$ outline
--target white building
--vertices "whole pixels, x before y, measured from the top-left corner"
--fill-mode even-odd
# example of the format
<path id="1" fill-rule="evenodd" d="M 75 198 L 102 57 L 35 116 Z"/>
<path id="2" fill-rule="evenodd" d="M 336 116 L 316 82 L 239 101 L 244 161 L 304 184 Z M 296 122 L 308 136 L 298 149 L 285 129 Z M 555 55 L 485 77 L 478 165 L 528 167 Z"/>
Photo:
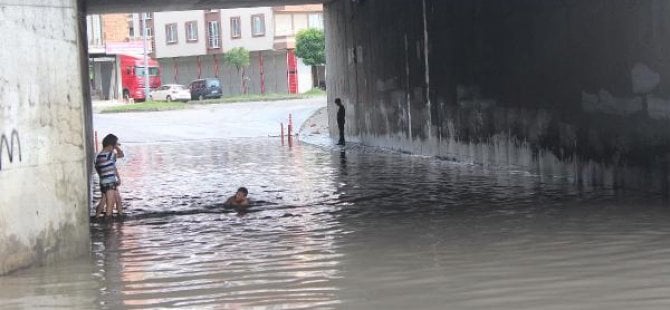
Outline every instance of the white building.
<path id="1" fill-rule="evenodd" d="M 155 34 L 154 42 L 156 50 L 154 54 L 156 58 L 186 57 L 203 55 L 207 54 L 207 42 L 205 18 L 202 10 L 190 11 L 164 12 L 154 13 L 154 22 L 156 26 L 154 30 Z"/>
<path id="2" fill-rule="evenodd" d="M 239 9 L 183 11 L 177 12 L 158 12 L 153 14 L 155 56 L 161 65 L 163 83 L 174 83 L 187 84 L 194 79 L 212 77 L 221 78 L 224 95 L 237 94 L 246 90 L 250 93 L 288 93 L 303 92 L 312 88 L 312 77 L 309 68 L 296 61 L 293 51 L 296 45 L 289 42 L 298 30 L 310 26 L 310 21 L 316 28 L 323 28 L 321 5 L 308 5 L 304 6 L 243 8 Z M 244 84 L 241 83 L 241 72 L 223 62 L 223 54 L 237 47 L 242 47 L 250 51 L 251 65 L 243 70 L 247 78 Z M 276 28 L 284 31 L 280 37 L 275 34 Z M 279 25 L 275 20 L 276 13 L 281 15 Z M 295 13 L 297 22 L 304 18 L 304 22 L 293 23 Z M 286 21 L 293 21 L 288 27 Z M 286 10 L 286 8 L 297 8 L 294 10 Z M 278 45 L 278 41 L 287 43 Z"/>
<path id="3" fill-rule="evenodd" d="M 224 53 L 235 47 L 243 47 L 250 51 L 265 51 L 273 49 L 273 43 L 274 33 L 272 25 L 273 12 L 271 7 L 262 7 L 260 8 L 225 10 L 221 10 L 221 14 L 223 29 L 223 41 Z"/>

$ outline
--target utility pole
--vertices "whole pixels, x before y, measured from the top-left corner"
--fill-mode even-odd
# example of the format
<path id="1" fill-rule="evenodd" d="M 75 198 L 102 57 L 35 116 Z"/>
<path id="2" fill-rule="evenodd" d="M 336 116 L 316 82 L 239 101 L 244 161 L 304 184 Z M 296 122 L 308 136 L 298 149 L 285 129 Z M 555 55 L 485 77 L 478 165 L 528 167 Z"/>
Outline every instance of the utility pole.
<path id="1" fill-rule="evenodd" d="M 147 37 L 147 24 L 146 17 L 148 13 L 141 13 L 142 17 L 143 29 L 143 39 L 144 61 L 145 84 L 145 101 L 149 101 L 150 97 L 150 75 L 148 63 Z"/>

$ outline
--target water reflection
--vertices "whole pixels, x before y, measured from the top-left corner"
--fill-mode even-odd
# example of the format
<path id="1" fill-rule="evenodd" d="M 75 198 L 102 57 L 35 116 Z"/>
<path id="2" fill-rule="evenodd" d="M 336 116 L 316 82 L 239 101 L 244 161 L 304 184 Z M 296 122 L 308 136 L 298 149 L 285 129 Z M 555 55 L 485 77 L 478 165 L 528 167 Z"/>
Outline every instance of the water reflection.
<path id="1" fill-rule="evenodd" d="M 668 308 L 670 251 L 669 212 L 658 198 L 606 190 L 578 191 L 566 178 L 545 179 L 524 173 L 451 163 L 423 157 L 382 153 L 354 146 L 335 151 L 297 144 L 290 149 L 271 139 L 242 139 L 199 142 L 129 145 L 120 171 L 124 181 L 121 188 L 129 213 L 123 222 L 99 222 L 91 224 L 92 257 L 58 266 L 21 271 L 0 279 L 0 300 L 11 307 L 61 306 L 71 308 L 244 308 L 445 309 L 595 309 Z M 256 204 L 250 213 L 240 214 L 222 208 L 223 200 L 240 186 L 247 186 Z"/>
<path id="2" fill-rule="evenodd" d="M 346 152 L 343 148 L 340 152 L 340 169 L 342 176 L 347 176 L 348 174 L 347 169 L 347 165 Z"/>

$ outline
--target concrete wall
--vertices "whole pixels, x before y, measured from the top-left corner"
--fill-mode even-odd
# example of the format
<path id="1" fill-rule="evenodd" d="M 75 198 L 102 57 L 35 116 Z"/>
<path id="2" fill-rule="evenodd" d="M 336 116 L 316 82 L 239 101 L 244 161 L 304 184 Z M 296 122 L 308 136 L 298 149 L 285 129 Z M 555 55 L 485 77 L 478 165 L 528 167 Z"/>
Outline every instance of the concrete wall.
<path id="1" fill-rule="evenodd" d="M 670 53 L 670 2 L 659 0 L 621 1 L 601 0 L 586 1 L 530 0 L 382 0 L 350 1 L 338 0 L 325 5 L 326 15 L 329 101 L 338 96 L 343 98 L 347 109 L 347 137 L 364 143 L 488 165 L 518 167 L 547 176 L 562 175 L 572 177 L 577 184 L 647 189 L 667 193 L 670 156 Z M 334 124 L 334 106 L 330 105 L 330 122 Z"/>
<path id="2" fill-rule="evenodd" d="M 250 65 L 246 70 L 246 76 L 249 77 L 248 84 L 248 92 L 251 94 L 261 94 L 260 55 L 262 53 L 263 57 L 263 64 L 265 79 L 265 93 L 288 93 L 287 78 L 286 51 L 250 52 Z M 200 56 L 201 68 L 200 78 L 214 77 L 217 76 L 214 57 L 217 57 L 219 62 L 219 69 L 218 76 L 221 80 L 222 84 L 222 91 L 224 96 L 237 95 L 241 93 L 240 81 L 240 75 L 235 68 L 224 63 L 223 59 L 223 55 L 206 55 Z M 179 57 L 177 58 L 167 58 L 159 59 L 161 70 L 161 78 L 163 83 L 177 83 L 185 85 L 198 78 L 198 70 L 197 57 Z"/>
<path id="3" fill-rule="evenodd" d="M 69 257 L 87 252 L 90 246 L 88 232 L 88 182 L 86 130 L 90 125 L 90 103 L 85 103 L 83 97 L 89 92 L 84 86 L 83 73 L 87 71 L 85 52 L 86 35 L 78 20 L 77 2 L 73 0 L 55 0 L 46 5 L 37 1 L 25 1 L 15 4 L 1 3 L 0 8 L 0 41 L 4 43 L 0 53 L 0 164 L 0 275 L 36 263 L 46 263 L 59 258 Z"/>

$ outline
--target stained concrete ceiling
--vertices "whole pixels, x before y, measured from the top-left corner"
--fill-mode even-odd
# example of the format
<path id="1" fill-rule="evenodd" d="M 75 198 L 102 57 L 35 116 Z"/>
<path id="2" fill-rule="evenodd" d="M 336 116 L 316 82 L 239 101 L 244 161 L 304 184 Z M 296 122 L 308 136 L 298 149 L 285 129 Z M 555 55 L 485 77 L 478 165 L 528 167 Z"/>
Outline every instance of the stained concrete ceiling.
<path id="1" fill-rule="evenodd" d="M 91 14 L 106 13 L 152 12 L 163 11 L 195 10 L 204 9 L 217 9 L 268 6 L 296 5 L 305 4 L 315 4 L 328 2 L 333 0 L 85 0 L 87 13 Z"/>

